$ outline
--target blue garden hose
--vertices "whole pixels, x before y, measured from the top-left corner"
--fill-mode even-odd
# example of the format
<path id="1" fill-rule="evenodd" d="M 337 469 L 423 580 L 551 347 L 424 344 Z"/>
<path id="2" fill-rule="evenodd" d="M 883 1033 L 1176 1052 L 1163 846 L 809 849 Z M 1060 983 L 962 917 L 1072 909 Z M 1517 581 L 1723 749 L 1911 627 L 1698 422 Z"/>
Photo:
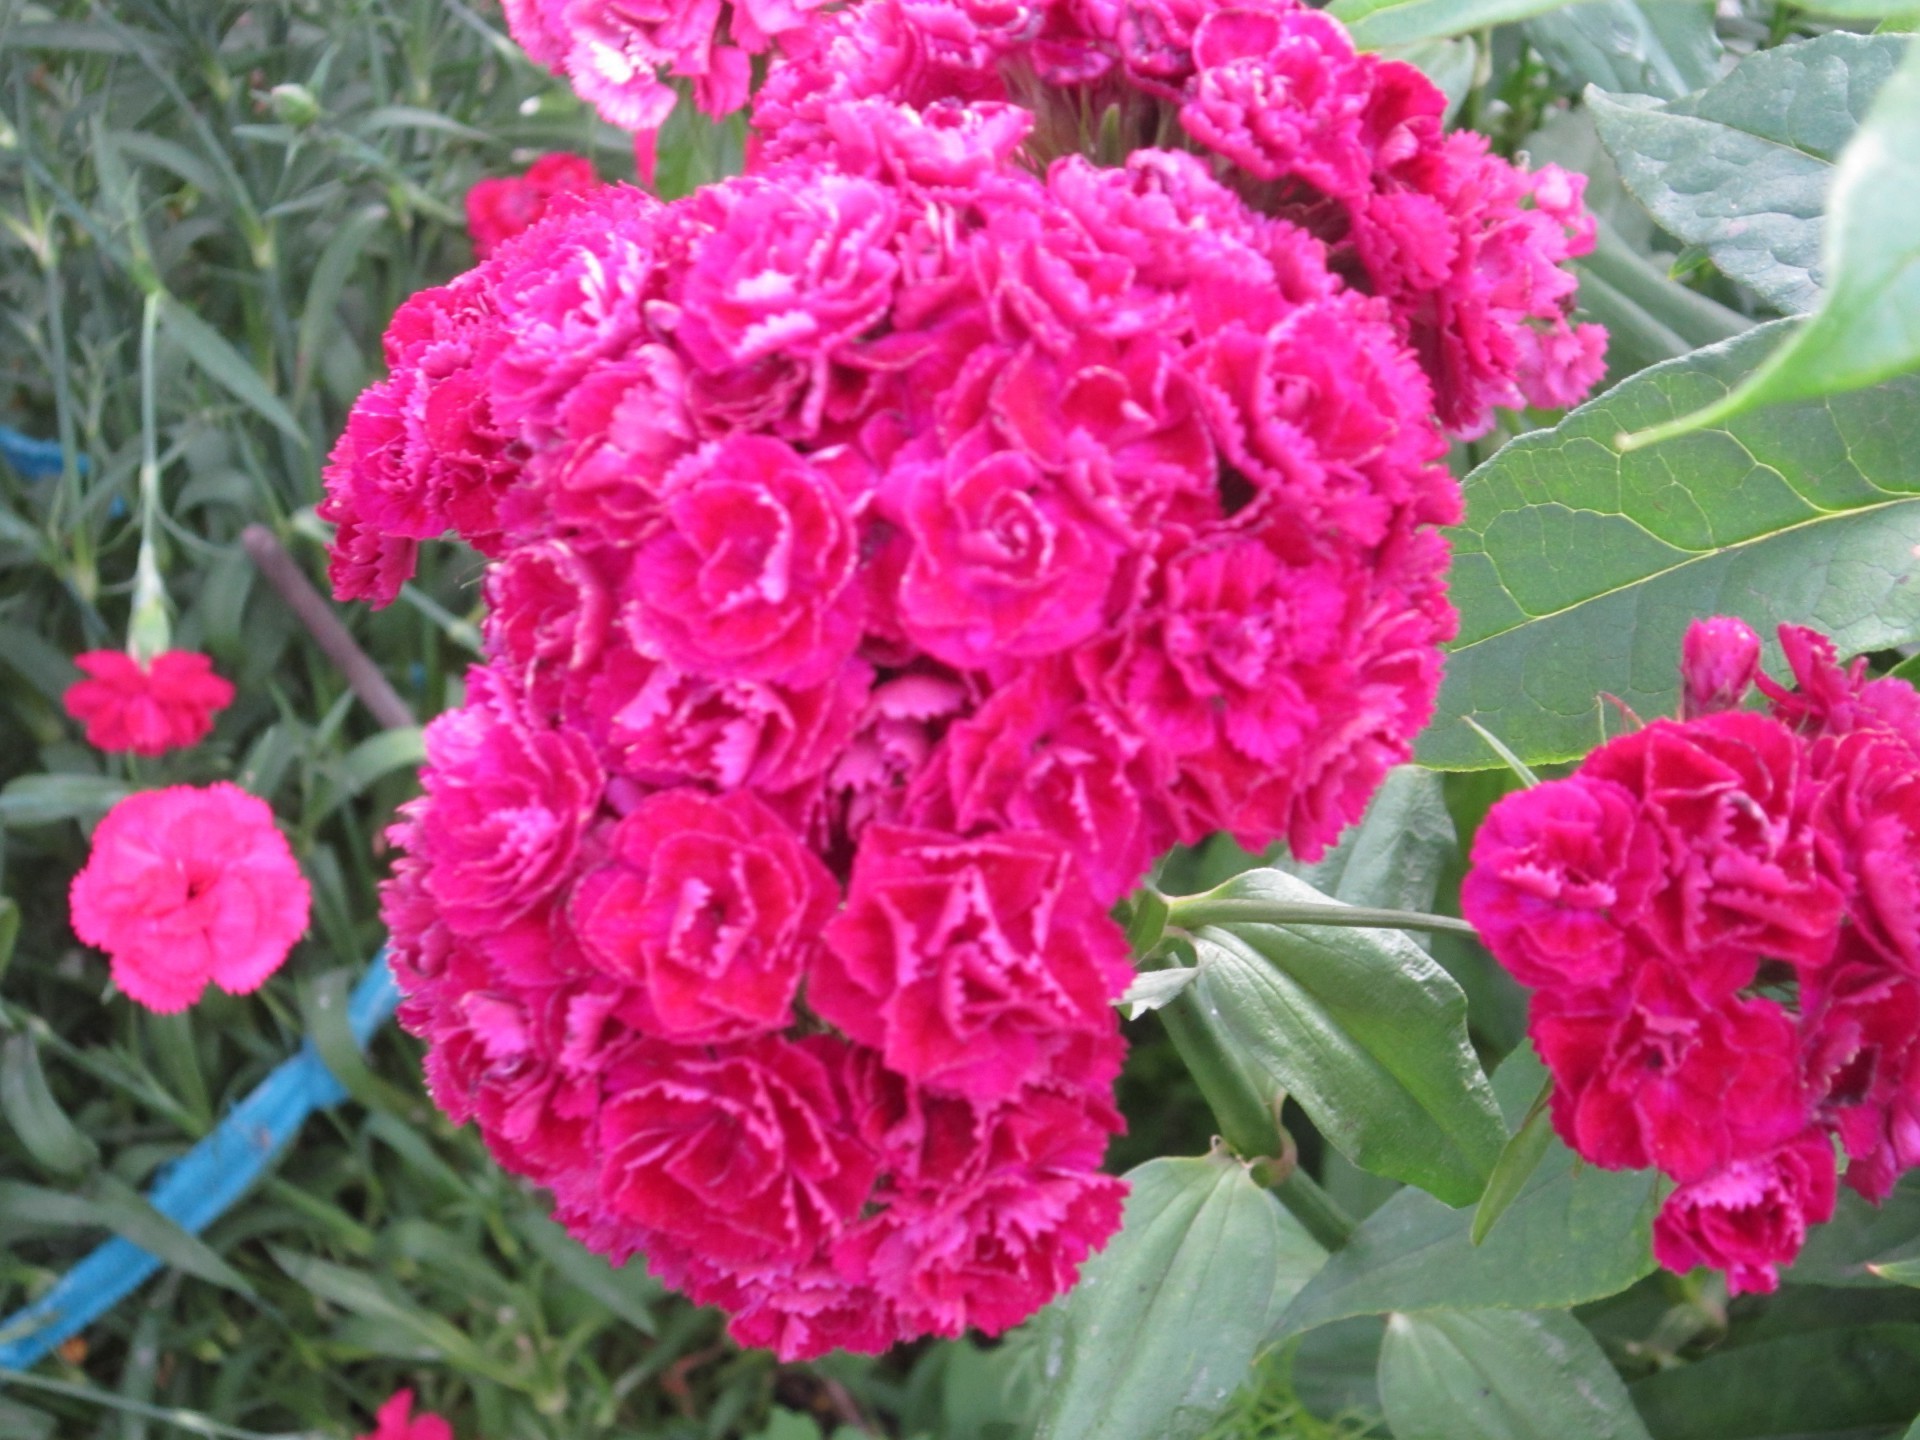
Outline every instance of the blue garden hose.
<path id="1" fill-rule="evenodd" d="M 0 424 L 0 454 L 23 478 L 34 480 L 61 473 L 64 466 L 63 452 L 59 442 L 34 438 Z M 88 458 L 83 455 L 74 458 L 78 473 L 86 474 L 90 467 Z"/>
<path id="2" fill-rule="evenodd" d="M 154 1208 L 193 1234 L 203 1231 L 255 1183 L 311 1113 L 343 1101 L 348 1094 L 309 1039 L 296 1055 L 279 1066 L 208 1135 L 162 1173 L 146 1197 Z M 100 1245 L 56 1283 L 45 1295 L 0 1323 L 0 1370 L 25 1370 L 106 1312 L 162 1267 L 161 1259 L 121 1237 Z M 383 948 L 348 999 L 348 1022 L 356 1044 L 364 1049 L 374 1032 L 393 1014 L 399 995 Z"/>

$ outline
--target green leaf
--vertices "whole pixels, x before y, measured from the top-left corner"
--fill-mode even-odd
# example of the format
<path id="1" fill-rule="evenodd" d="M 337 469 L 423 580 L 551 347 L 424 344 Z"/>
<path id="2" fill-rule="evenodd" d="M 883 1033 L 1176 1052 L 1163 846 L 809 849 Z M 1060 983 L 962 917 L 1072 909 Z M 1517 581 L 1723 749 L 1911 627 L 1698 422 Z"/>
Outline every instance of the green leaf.
<path id="1" fill-rule="evenodd" d="M 8 897 L 0 896 L 0 979 L 4 979 L 14 953 L 21 925 L 21 913 L 17 903 Z"/>
<path id="2" fill-rule="evenodd" d="M 0 1109 L 24 1147 L 40 1166 L 56 1175 L 72 1177 L 83 1173 L 99 1162 L 97 1146 L 76 1127 L 51 1093 L 42 1068 L 36 1044 L 29 1033 L 11 1036 L 0 1049 Z"/>
<path id="3" fill-rule="evenodd" d="M 1245 1166 L 1223 1154 L 1201 1158 L 1154 1160 L 1132 1171 L 1123 1229 L 1087 1266 L 1077 1287 L 1045 1320 L 1043 1367 L 1047 1389 L 1036 1440 L 1186 1440 L 1201 1433 L 1246 1379 L 1256 1350 L 1274 1318 L 1320 1265 L 1325 1255 L 1273 1197 L 1254 1183 Z"/>
<path id="4" fill-rule="evenodd" d="M 1471 1242 L 1477 1246 L 1483 1243 L 1499 1218 L 1521 1193 L 1547 1153 L 1553 1136 L 1549 1105 L 1550 1085 L 1548 1081 L 1528 1111 L 1519 1129 L 1508 1141 L 1476 1207 L 1470 1234 Z"/>
<path id="5" fill-rule="evenodd" d="M 1556 1139 L 1483 1245 L 1472 1245 L 1473 1212 L 1454 1210 L 1415 1190 L 1401 1190 L 1359 1225 L 1347 1245 L 1333 1255 L 1283 1317 L 1274 1337 L 1277 1341 L 1350 1316 L 1445 1309 L 1561 1309 L 1620 1292 L 1655 1268 L 1650 1247 L 1651 1221 L 1662 1197 L 1661 1182 L 1645 1173 L 1600 1171 L 1582 1164 Z M 1511 1122 L 1518 1123 L 1546 1073 L 1530 1050 L 1521 1050 L 1501 1066 L 1493 1085 Z"/>
<path id="6" fill-rule="evenodd" d="M 1808 311 L 1818 304 L 1825 272 L 1820 262 L 1821 226 L 1836 161 L 1902 56 L 1904 39 L 1836 33 L 1755 53 L 1724 78 L 1696 95 L 1665 105 L 1643 106 L 1588 90 L 1586 102 L 1626 185 L 1666 229 L 1686 243 L 1704 247 L 1721 270 L 1785 311 Z"/>
<path id="7" fill-rule="evenodd" d="M 1198 972 L 1187 1001 L 1272 1096 L 1291 1094 L 1330 1142 L 1360 1167 L 1419 1185 L 1455 1205 L 1477 1198 L 1505 1140 L 1497 1109 L 1467 1035 L 1465 995 L 1441 966 L 1401 931 L 1246 923 L 1202 926 L 1194 938 Z M 1209 899 L 1325 904 L 1320 892 L 1282 871 L 1251 871 L 1210 892 Z"/>
<path id="8" fill-rule="evenodd" d="M 96 1219 L 124 1238 L 159 1257 L 165 1264 L 248 1297 L 254 1296 L 254 1287 L 208 1244 L 153 1207 L 144 1197 L 110 1174 L 101 1174 L 90 1184 L 87 1200 Z"/>
<path id="9" fill-rule="evenodd" d="M 1391 1316 L 1380 1358 L 1380 1391 L 1386 1418 L 1397 1440 L 1645 1440 L 1648 1435 L 1621 1381 L 1592 1335 L 1564 1311 L 1479 1310 Z"/>
<path id="10" fill-rule="evenodd" d="M 306 434 L 284 402 L 275 395 L 264 378 L 226 339 L 171 295 L 163 292 L 159 297 L 161 324 L 168 335 L 188 356 L 211 379 L 262 418 L 304 447 L 308 442 Z"/>
<path id="11" fill-rule="evenodd" d="M 1424 767 L 1408 765 L 1390 770 L 1360 821 L 1343 835 L 1338 845 L 1315 864 L 1293 867 L 1293 874 L 1328 897 L 1358 907 L 1423 911 L 1432 907 L 1442 875 L 1457 856 L 1457 840 L 1441 777 Z"/>
<path id="12" fill-rule="evenodd" d="M 393 1325 L 454 1364 L 470 1372 L 498 1376 L 499 1367 L 490 1363 L 484 1352 L 455 1325 L 387 1292 L 378 1280 L 363 1272 L 270 1244 L 269 1251 L 283 1270 L 314 1296 L 357 1315 Z"/>
<path id="13" fill-rule="evenodd" d="M 1631 437 L 1634 447 L 1649 446 L 1759 408 L 1860 389 L 1920 367 L 1920 47 L 1910 47 L 1904 60 L 1879 93 L 1863 125 L 1842 155 L 1835 172 L 1821 244 L 1828 286 L 1818 312 L 1789 336 L 1732 394 L 1693 413 Z"/>
<path id="14" fill-rule="evenodd" d="M 1450 588 L 1461 619 L 1434 721 L 1420 740 L 1420 762 L 1444 769 L 1484 769 L 1497 763 L 1461 719 L 1472 716 L 1533 765 L 1580 758 L 1603 738 L 1605 691 L 1648 719 L 1674 708 L 1680 640 L 1694 616 L 1738 614 L 1768 638 L 1780 621 L 1816 624 L 1847 653 L 1891 647 L 1920 635 L 1920 586 L 1911 582 L 1920 524 L 1920 381 L 1911 376 L 1868 391 L 1753 414 L 1651 450 L 1622 455 L 1613 446 L 1619 433 L 1684 412 L 1736 385 L 1791 323 L 1782 321 L 1642 373 L 1576 410 L 1554 428 L 1516 439 L 1467 478 L 1465 520 L 1449 533 L 1455 552 Z"/>
<path id="15" fill-rule="evenodd" d="M 1712 83 L 1717 79 L 1722 48 L 1716 35 L 1712 0 L 1587 0 L 1527 22 L 1527 37 L 1552 67 L 1580 85 L 1593 84 L 1606 91 L 1621 91 L 1677 99 Z"/>
<path id="16" fill-rule="evenodd" d="M 1882 1267 L 1920 1257 L 1920 1176 L 1909 1176 L 1878 1206 L 1845 1189 L 1840 1192 L 1831 1222 L 1809 1229 L 1807 1241 L 1792 1266 L 1783 1271 L 1782 1278 L 1791 1284 L 1849 1287 L 1875 1287 L 1888 1283 Z"/>
<path id="17" fill-rule="evenodd" d="M 33 774 L 17 777 L 0 790 L 0 828 L 51 824 L 69 820 L 95 821 L 130 792 L 125 782 L 102 776 L 81 774 Z"/>
<path id="18" fill-rule="evenodd" d="M 1920 1288 L 1920 1257 L 1874 1263 L 1870 1268 L 1873 1274 L 1887 1281 L 1910 1288 Z"/>
<path id="19" fill-rule="evenodd" d="M 1192 967 L 1176 967 L 1168 969 L 1146 971 L 1138 974 L 1115 1003 L 1125 1008 L 1128 1020 L 1138 1019 L 1141 1015 L 1165 1007 L 1192 983 L 1199 973 Z"/>
<path id="20" fill-rule="evenodd" d="M 1628 1388 L 1655 1440 L 1845 1440 L 1907 1423 L 1920 1408 L 1920 1324 L 1885 1323 L 1795 1334 L 1744 1344 L 1637 1381 Z"/>
<path id="21" fill-rule="evenodd" d="M 1567 0 L 1335 0 L 1326 10 L 1348 27 L 1356 46 L 1365 49 L 1413 45 L 1425 41 L 1466 33 L 1502 23 L 1526 19 L 1559 8 Z"/>
<path id="22" fill-rule="evenodd" d="M 515 1228 L 565 1281 L 590 1296 L 631 1327 L 650 1337 L 658 1333 L 652 1306 L 662 1297 L 663 1287 L 647 1273 L 643 1262 L 636 1257 L 617 1269 L 603 1256 L 588 1250 L 547 1216 L 528 1210 L 515 1218 Z"/>

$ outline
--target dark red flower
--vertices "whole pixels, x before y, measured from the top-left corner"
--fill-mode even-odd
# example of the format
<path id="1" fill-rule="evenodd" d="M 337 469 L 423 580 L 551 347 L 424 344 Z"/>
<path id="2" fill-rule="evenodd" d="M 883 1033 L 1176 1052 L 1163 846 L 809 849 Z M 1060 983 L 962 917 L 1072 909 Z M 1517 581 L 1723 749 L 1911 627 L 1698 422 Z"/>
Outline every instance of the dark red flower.
<path id="1" fill-rule="evenodd" d="M 1773 1151 L 1734 1161 L 1716 1174 L 1680 1187 L 1667 1198 L 1653 1225 L 1654 1256 L 1665 1268 L 1683 1274 L 1703 1265 L 1725 1270 L 1730 1294 L 1772 1292 L 1778 1285 L 1778 1267 L 1791 1263 L 1801 1248 L 1809 1226 L 1830 1220 L 1838 1191 L 1832 1145 L 1820 1129 L 1811 1129 Z"/>
<path id="2" fill-rule="evenodd" d="M 574 154 L 558 152 L 541 156 L 522 175 L 481 179 L 468 190 L 465 200 L 468 228 L 477 258 L 484 260 L 502 243 L 528 229 L 544 216 L 553 198 L 562 194 L 584 194 L 600 183 L 590 159 Z"/>

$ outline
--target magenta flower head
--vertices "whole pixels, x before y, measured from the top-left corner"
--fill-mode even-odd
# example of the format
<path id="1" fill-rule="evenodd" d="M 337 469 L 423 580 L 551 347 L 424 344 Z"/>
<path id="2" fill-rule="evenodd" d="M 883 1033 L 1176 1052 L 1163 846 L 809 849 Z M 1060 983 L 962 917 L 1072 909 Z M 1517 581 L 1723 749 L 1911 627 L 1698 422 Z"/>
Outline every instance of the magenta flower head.
<path id="1" fill-rule="evenodd" d="M 70 716 L 85 725 L 88 743 L 108 752 L 129 752 L 150 757 L 195 744 L 211 732 L 214 715 L 234 700 L 234 686 L 213 672 L 210 657 L 192 651 L 167 651 L 143 663 L 122 650 L 83 652 L 74 662 L 88 677 L 67 688 L 62 701 Z"/>
<path id="2" fill-rule="evenodd" d="M 180 786 L 130 795 L 107 813 L 94 832 L 91 855 L 71 886 L 71 918 L 76 935 L 108 953 L 114 981 L 130 998 L 160 1013 L 176 1013 L 196 1001 L 210 982 L 231 994 L 251 993 L 278 969 L 308 924 L 310 890 L 266 803 L 226 782 L 202 789 Z"/>

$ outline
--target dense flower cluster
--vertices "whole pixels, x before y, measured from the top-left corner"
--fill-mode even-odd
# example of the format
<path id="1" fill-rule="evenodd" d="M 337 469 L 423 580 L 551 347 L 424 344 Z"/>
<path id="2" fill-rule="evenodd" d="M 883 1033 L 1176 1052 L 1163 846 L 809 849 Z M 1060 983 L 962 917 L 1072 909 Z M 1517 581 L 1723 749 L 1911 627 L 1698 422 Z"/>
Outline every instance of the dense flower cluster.
<path id="1" fill-rule="evenodd" d="M 469 235 L 477 258 L 486 259 L 500 244 L 519 234 L 541 219 L 554 199 L 562 194 L 585 194 L 599 183 L 592 161 L 583 156 L 562 152 L 542 155 L 521 175 L 481 179 L 468 190 L 465 203 Z"/>
<path id="2" fill-rule="evenodd" d="M 1121 1048 L 1111 1002 L 1129 976 L 1112 906 L 1168 846 L 1222 832 L 1312 858 L 1355 816 L 1430 712 L 1451 615 L 1438 528 L 1457 514 L 1429 359 L 1413 315 L 1442 312 L 1368 280 L 1349 241 L 1283 183 L 1253 204 L 1190 152 L 1139 147 L 1110 165 L 1063 153 L 1035 174 L 1037 113 L 1013 106 L 802 93 L 792 69 L 776 103 L 792 111 L 748 172 L 668 206 L 622 186 L 567 200 L 473 271 L 404 305 L 385 338 L 390 375 L 360 398 L 327 469 L 336 592 L 385 603 L 412 571 L 418 542 L 451 529 L 487 556 L 487 664 L 427 736 L 426 792 L 394 834 L 403 855 L 384 901 L 409 1026 L 429 1040 L 429 1083 L 450 1115 L 475 1119 L 502 1162 L 550 1188 L 574 1233 L 733 1313 L 735 1336 L 795 1356 L 1015 1323 L 1061 1290 L 1119 1221 L 1121 1186 L 1100 1172 Z M 1327 73 L 1405 96 L 1418 115 L 1355 132 L 1371 169 L 1427 155 L 1428 185 L 1487 192 L 1406 222 L 1502 299 L 1440 326 L 1492 367 L 1451 392 L 1456 408 L 1518 398 L 1518 340 L 1561 324 L 1578 193 L 1440 139 L 1437 94 L 1416 72 L 1356 57 L 1329 28 Z M 906 16 L 884 0 L 790 42 L 822 74 L 835 39 Z M 558 38 L 637 7 L 572 3 L 538 7 Z M 655 22 L 710 36 L 721 9 Z M 798 15 L 752 13 L 762 39 Z"/>
<path id="3" fill-rule="evenodd" d="M 89 860 L 71 885 L 70 914 L 78 938 L 108 952 L 114 981 L 130 998 L 162 1014 L 180 1011 L 199 999 L 209 981 L 232 995 L 253 992 L 280 966 L 308 924 L 310 890 L 266 803 L 225 782 L 201 789 L 185 785 L 135 793 L 118 802 L 95 828 Z"/>
<path id="4" fill-rule="evenodd" d="M 208 656 L 192 651 L 166 651 L 144 663 L 122 650 L 99 650 L 76 655 L 74 664 L 88 677 L 69 686 L 62 699 L 69 716 L 85 725 L 87 742 L 104 751 L 133 753 L 150 757 L 196 744 L 211 732 L 214 714 L 233 702 L 234 686 L 214 672 Z"/>
<path id="5" fill-rule="evenodd" d="M 1593 222 L 1580 206 L 1585 178 L 1549 165 L 1530 175 L 1490 152 L 1486 138 L 1469 130 L 1444 131 L 1442 94 L 1410 65 L 1356 52 L 1339 23 L 1295 0 L 1238 0 L 1230 7 L 1171 0 L 1008 0 L 875 0 L 820 18 L 788 39 L 753 112 L 764 158 L 825 154 L 870 173 L 888 173 L 955 142 L 955 132 L 985 127 L 1037 157 L 1179 143 L 1196 152 L 1261 213 L 1292 221 L 1326 244 L 1328 268 L 1378 298 L 1428 376 L 1443 425 L 1468 437 L 1490 428 L 1494 407 L 1572 405 L 1602 372 L 1605 331 L 1569 321 L 1576 280 L 1560 263 L 1592 248 Z"/>
<path id="6" fill-rule="evenodd" d="M 1835 1136 L 1848 1157 L 1844 1183 L 1876 1202 L 1920 1159 L 1920 696 L 1902 680 L 1865 680 L 1862 662 L 1842 669 L 1824 636 L 1784 626 L 1780 638 L 1798 687 L 1790 690 L 1759 674 L 1759 639 L 1738 620 L 1697 622 L 1683 652 L 1683 719 L 1656 721 L 1593 752 L 1573 776 L 1509 796 L 1494 807 L 1476 840 L 1462 905 L 1496 956 L 1534 992 L 1529 1029 L 1554 1078 L 1552 1119 L 1568 1145 L 1604 1168 L 1657 1167 L 1678 1183 L 1655 1222 L 1655 1254 L 1668 1268 L 1723 1267 L 1733 1290 L 1771 1290 L 1813 1224 L 1830 1218 L 1836 1195 Z M 1765 709 L 1737 709 L 1756 683 Z"/>

